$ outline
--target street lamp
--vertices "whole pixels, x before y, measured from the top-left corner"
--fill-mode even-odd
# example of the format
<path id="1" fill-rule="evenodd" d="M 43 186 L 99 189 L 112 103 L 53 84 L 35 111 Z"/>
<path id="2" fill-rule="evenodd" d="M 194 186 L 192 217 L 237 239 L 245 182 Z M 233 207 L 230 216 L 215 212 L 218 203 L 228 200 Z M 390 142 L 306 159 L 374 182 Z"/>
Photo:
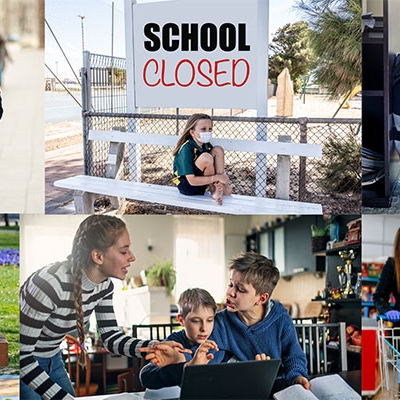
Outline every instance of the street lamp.
<path id="1" fill-rule="evenodd" d="M 82 42 L 82 54 L 84 50 L 84 26 L 83 21 L 85 18 L 85 16 L 83 15 L 78 15 L 79 18 L 81 18 L 81 26 Z"/>

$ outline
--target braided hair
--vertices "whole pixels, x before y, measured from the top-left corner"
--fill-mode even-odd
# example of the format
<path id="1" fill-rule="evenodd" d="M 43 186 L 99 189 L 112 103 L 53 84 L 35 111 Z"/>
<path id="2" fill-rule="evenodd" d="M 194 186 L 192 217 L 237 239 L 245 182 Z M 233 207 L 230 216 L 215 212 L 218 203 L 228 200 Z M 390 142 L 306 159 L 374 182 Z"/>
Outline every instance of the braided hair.
<path id="1" fill-rule="evenodd" d="M 94 248 L 100 251 L 105 251 L 116 243 L 123 229 L 127 229 L 125 223 L 117 217 L 100 215 L 91 215 L 81 222 L 73 240 L 72 252 L 68 258 L 69 265 L 71 270 L 74 302 L 76 313 L 76 319 L 78 335 L 81 350 L 80 357 L 83 366 L 85 363 L 85 331 L 84 314 L 82 304 L 82 279 L 84 270 L 92 263 L 91 252 Z"/>

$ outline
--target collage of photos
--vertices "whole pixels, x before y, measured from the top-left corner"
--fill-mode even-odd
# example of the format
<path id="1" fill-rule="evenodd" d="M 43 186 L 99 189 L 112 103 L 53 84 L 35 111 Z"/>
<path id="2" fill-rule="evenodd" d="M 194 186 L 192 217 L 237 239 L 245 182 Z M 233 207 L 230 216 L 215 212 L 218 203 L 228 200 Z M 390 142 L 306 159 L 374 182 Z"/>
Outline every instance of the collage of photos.
<path id="1" fill-rule="evenodd" d="M 293 400 L 400 400 L 400 0 L 57 0 L 0 0 L 0 395 L 0 400 Z"/>

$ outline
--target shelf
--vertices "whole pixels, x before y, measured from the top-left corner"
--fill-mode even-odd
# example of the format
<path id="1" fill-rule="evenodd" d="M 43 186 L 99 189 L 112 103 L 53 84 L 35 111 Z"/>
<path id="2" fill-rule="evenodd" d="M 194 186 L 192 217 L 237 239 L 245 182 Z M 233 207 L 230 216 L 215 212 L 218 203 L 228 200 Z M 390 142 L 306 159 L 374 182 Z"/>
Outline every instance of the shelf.
<path id="1" fill-rule="evenodd" d="M 363 90 L 363 91 L 362 95 L 365 96 L 375 97 L 379 97 L 383 96 L 384 92 L 381 90 Z"/>
<path id="2" fill-rule="evenodd" d="M 359 302 L 362 300 L 358 298 L 349 298 L 331 299 L 333 298 L 324 299 L 320 298 L 322 299 L 313 299 L 310 301 L 323 301 L 329 304 L 334 303 L 352 303 Z"/>
<path id="3" fill-rule="evenodd" d="M 379 281 L 379 277 L 361 277 L 362 283 L 371 282 L 375 283 Z"/>
<path id="4" fill-rule="evenodd" d="M 362 306 L 373 307 L 374 307 L 374 302 L 370 301 L 364 302 L 366 301 L 362 301 L 361 304 Z"/>
<path id="5" fill-rule="evenodd" d="M 349 250 L 353 249 L 354 250 L 358 250 L 360 247 L 360 243 L 355 243 L 353 244 L 349 244 L 344 246 L 326 250 L 326 255 L 333 255 L 339 253 L 339 251 L 345 250 Z"/>

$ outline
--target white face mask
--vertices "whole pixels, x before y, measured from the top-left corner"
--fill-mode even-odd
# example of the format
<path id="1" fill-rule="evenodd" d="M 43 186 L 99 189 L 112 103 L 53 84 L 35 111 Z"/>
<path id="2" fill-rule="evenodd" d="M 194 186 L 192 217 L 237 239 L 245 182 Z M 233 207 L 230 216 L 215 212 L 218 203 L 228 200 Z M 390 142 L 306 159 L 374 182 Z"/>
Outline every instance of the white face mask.
<path id="1" fill-rule="evenodd" d="M 212 131 L 204 132 L 203 131 L 199 133 L 200 137 L 196 139 L 202 143 L 206 143 L 210 142 L 210 141 L 212 137 Z"/>

